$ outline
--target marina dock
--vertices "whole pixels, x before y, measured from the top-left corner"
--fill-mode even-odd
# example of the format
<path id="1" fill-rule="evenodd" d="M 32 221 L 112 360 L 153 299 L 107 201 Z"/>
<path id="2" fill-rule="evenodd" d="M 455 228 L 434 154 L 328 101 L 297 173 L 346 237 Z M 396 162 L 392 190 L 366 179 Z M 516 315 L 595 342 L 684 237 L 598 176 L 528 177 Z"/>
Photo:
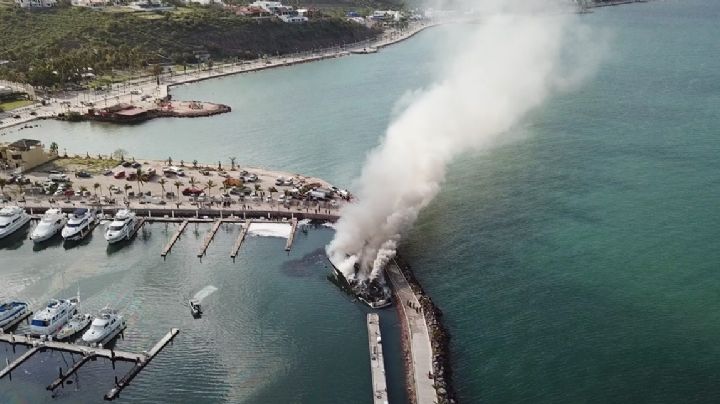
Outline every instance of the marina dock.
<path id="1" fill-rule="evenodd" d="M 367 313 L 367 321 L 369 344 L 371 363 L 371 370 L 373 390 L 373 404 L 388 404 L 387 384 L 385 370 L 384 359 L 379 320 L 379 315 L 376 313 Z"/>
<path id="2" fill-rule="evenodd" d="M 215 221 L 215 222 L 210 232 L 205 239 L 201 248 L 197 255 L 200 258 L 204 256 L 209 245 L 212 241 L 219 228 L 223 222 L 223 219 L 222 219 Z"/>
<path id="3" fill-rule="evenodd" d="M 290 250 L 292 246 L 297 228 L 298 222 L 297 218 L 293 217 L 291 221 L 291 231 L 286 244 L 285 251 L 290 251 Z"/>
<path id="4" fill-rule="evenodd" d="M 230 256 L 233 260 L 235 259 L 251 225 L 252 221 L 248 219 L 245 223 L 236 241 L 231 250 Z"/>
<path id="5" fill-rule="evenodd" d="M 47 386 L 47 390 L 54 390 L 64 385 L 65 381 L 73 374 L 77 372 L 85 363 L 99 357 L 110 359 L 112 362 L 119 361 L 132 362 L 136 364 L 121 380 L 116 382 L 114 387 L 105 395 L 105 400 L 112 400 L 118 397 L 122 390 L 127 387 L 130 383 L 179 333 L 179 329 L 173 328 L 148 351 L 139 354 L 104 348 L 53 341 L 30 337 L 26 335 L 0 334 L 0 341 L 13 345 L 23 345 L 31 348 L 14 360 L 7 363 L 4 369 L 0 370 L 0 379 L 6 376 L 11 376 L 11 372 L 21 365 L 35 354 L 47 350 L 52 350 L 81 355 L 81 359 L 74 363 L 65 373 L 60 368 L 58 378 Z"/>
<path id="6" fill-rule="evenodd" d="M 188 220 L 183 220 L 179 227 L 173 236 L 165 247 L 161 253 L 161 256 L 164 257 L 169 253 L 174 245 L 177 241 L 188 224 Z"/>

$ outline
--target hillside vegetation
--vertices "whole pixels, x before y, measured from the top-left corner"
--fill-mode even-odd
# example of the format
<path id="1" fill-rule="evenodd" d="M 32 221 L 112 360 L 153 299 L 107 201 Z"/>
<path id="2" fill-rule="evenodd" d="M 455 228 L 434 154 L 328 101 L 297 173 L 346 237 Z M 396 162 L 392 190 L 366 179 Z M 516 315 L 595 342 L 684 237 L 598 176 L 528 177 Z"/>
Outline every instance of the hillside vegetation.
<path id="1" fill-rule="evenodd" d="M 137 70 L 145 68 L 149 63 L 196 63 L 195 54 L 207 52 L 215 60 L 237 57 L 243 59 L 257 58 L 259 54 L 281 54 L 326 47 L 363 40 L 377 33 L 365 27 L 333 18 L 313 20 L 306 24 L 289 24 L 271 20 L 258 21 L 236 15 L 219 8 L 183 8 L 171 13 L 147 13 L 103 12 L 74 7 L 62 7 L 53 9 L 29 11 L 2 7 L 0 11 L 0 60 L 12 61 L 0 68 L 0 78 L 46 86 L 74 80 L 77 72 L 91 66 L 97 75 L 115 70 Z"/>

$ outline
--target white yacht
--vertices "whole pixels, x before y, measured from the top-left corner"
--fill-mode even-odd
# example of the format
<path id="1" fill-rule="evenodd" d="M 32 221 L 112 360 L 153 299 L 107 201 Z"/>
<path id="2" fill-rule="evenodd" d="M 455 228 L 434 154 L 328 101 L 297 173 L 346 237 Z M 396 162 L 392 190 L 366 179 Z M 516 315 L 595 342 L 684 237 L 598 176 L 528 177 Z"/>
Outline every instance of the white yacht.
<path id="1" fill-rule="evenodd" d="M 105 233 L 105 238 L 110 244 L 125 240 L 129 240 L 135 234 L 136 230 L 137 218 L 135 213 L 128 209 L 119 209 L 113 220 L 108 227 Z"/>
<path id="2" fill-rule="evenodd" d="M 62 237 L 66 240 L 70 240 L 74 241 L 83 239 L 91 231 L 96 220 L 95 211 L 84 208 L 77 208 L 69 217 L 69 219 L 62 231 Z"/>
<path id="3" fill-rule="evenodd" d="M 121 332 L 125 327 L 125 321 L 123 317 L 117 314 L 117 311 L 105 307 L 92 322 L 90 329 L 86 331 L 82 337 L 82 339 L 85 343 L 92 344 L 104 344 L 111 340 Z"/>
<path id="4" fill-rule="evenodd" d="M 7 301 L 0 304 L 0 328 L 4 327 L 25 314 L 27 311 L 27 303 L 18 301 Z"/>
<path id="5" fill-rule="evenodd" d="M 49 239 L 62 230 L 68 221 L 67 216 L 59 209 L 53 208 L 46 211 L 38 225 L 36 226 L 31 235 L 32 242 L 39 243 Z"/>
<path id="6" fill-rule="evenodd" d="M 10 235 L 19 229 L 30 221 L 30 216 L 25 211 L 25 210 L 17 206 L 8 206 L 0 209 L 0 239 Z"/>
<path id="7" fill-rule="evenodd" d="M 55 336 L 60 330 L 77 311 L 78 298 L 72 298 L 70 299 L 56 299 L 50 300 L 45 308 L 35 314 L 32 319 L 30 329 L 32 335 L 43 336 Z"/>
<path id="8" fill-rule="evenodd" d="M 56 337 L 57 340 L 62 340 L 67 339 L 80 332 L 87 328 L 93 320 L 93 316 L 89 314 L 76 314 L 65 324 L 59 332 Z"/>

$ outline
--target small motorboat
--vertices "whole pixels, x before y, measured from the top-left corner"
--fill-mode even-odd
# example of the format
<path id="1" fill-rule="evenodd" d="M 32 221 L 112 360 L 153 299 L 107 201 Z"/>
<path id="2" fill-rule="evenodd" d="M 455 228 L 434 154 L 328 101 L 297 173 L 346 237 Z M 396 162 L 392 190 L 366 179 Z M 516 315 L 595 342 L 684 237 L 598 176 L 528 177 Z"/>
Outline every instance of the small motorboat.
<path id="1" fill-rule="evenodd" d="M 62 340 L 67 339 L 73 336 L 82 331 L 89 326 L 92 320 L 93 320 L 93 316 L 89 314 L 76 314 L 66 323 L 56 336 L 56 340 Z"/>
<path id="2" fill-rule="evenodd" d="M 201 305 L 199 301 L 195 299 L 190 299 L 189 304 L 190 310 L 193 317 L 198 318 L 202 315 L 202 310 Z"/>
<path id="3" fill-rule="evenodd" d="M 125 321 L 123 317 L 116 312 L 118 311 L 107 308 L 104 308 L 92 322 L 91 327 L 83 334 L 82 339 L 85 343 L 92 344 L 105 344 L 111 340 L 121 332 L 125 327 Z"/>
<path id="4" fill-rule="evenodd" d="M 0 328 L 4 327 L 20 317 L 27 313 L 27 303 L 19 301 L 7 301 L 0 304 Z"/>

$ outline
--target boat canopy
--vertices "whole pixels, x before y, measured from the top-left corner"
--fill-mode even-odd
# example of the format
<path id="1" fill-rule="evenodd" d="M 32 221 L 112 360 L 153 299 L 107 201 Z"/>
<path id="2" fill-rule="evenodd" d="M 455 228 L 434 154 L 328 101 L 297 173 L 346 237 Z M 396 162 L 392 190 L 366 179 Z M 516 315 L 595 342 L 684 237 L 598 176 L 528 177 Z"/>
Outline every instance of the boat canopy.
<path id="1" fill-rule="evenodd" d="M 73 212 L 74 215 L 77 216 L 81 216 L 85 215 L 88 210 L 89 209 L 83 208 L 76 208 Z"/>

